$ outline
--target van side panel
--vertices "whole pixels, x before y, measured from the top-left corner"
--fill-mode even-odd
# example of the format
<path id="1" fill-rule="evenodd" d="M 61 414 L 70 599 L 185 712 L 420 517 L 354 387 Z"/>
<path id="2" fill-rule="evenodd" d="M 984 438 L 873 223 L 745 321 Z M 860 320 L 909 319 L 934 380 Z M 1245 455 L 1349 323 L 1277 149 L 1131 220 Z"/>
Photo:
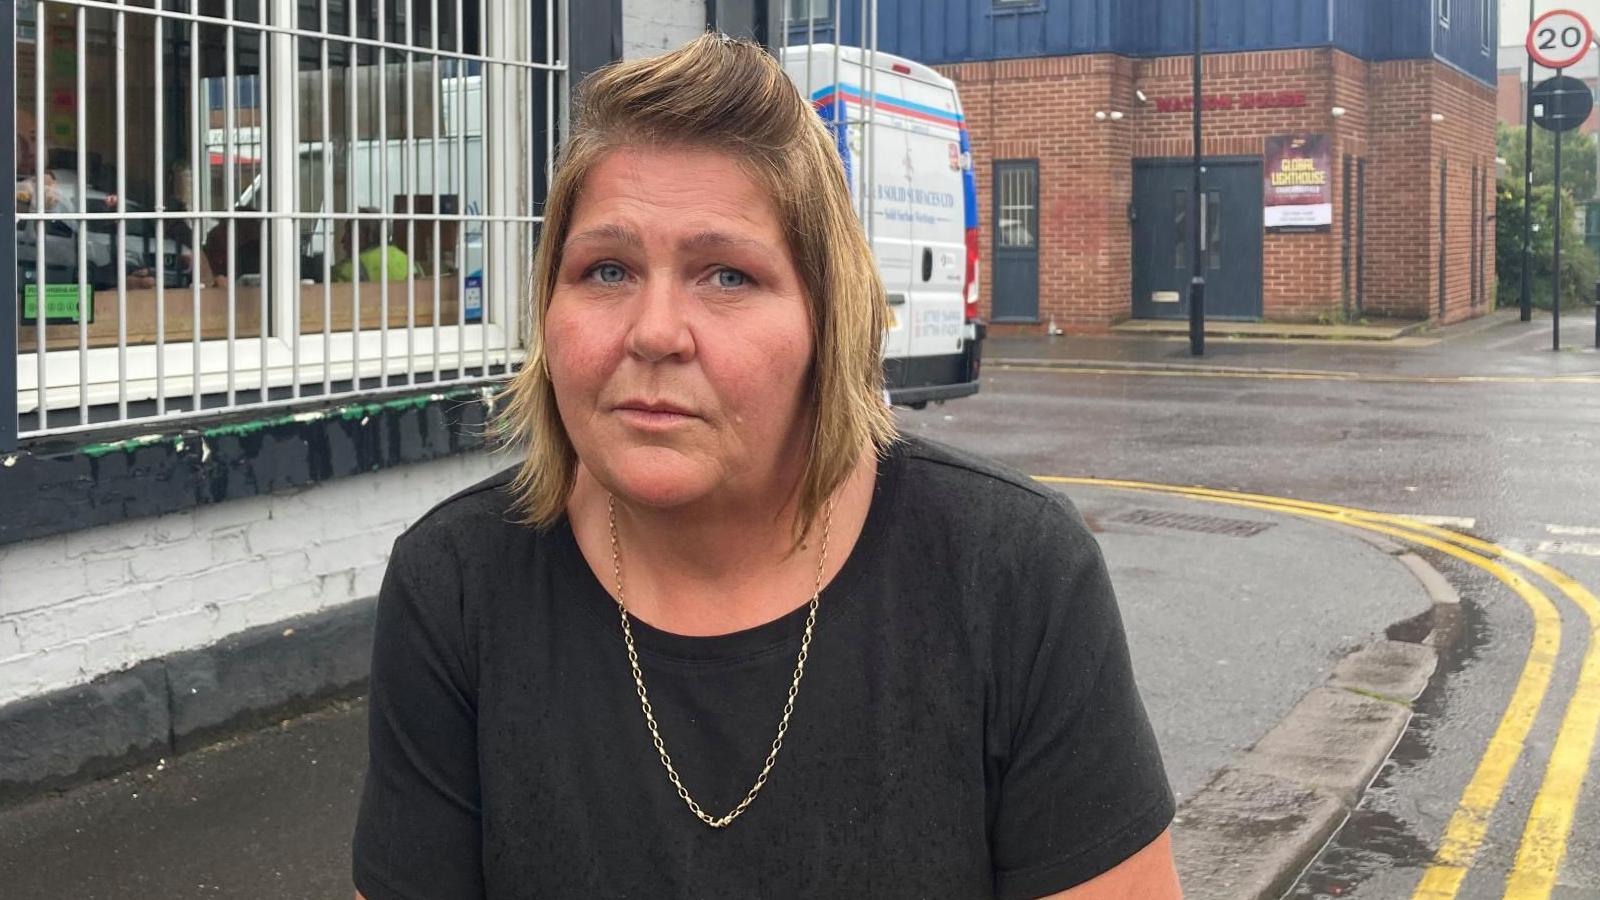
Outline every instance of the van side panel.
<path id="1" fill-rule="evenodd" d="M 967 229 L 977 227 L 976 185 L 970 164 L 970 142 L 954 85 L 925 66 L 880 53 L 870 69 L 867 56 L 856 49 L 828 45 L 785 49 L 784 67 L 832 130 L 859 215 L 866 227 L 890 304 L 891 326 L 885 334 L 886 377 L 896 403 L 920 403 L 976 393 L 982 326 L 966 320 Z"/>
<path id="2" fill-rule="evenodd" d="M 927 357 L 960 354 L 965 336 L 964 298 L 962 293 L 966 256 L 965 231 L 967 215 L 960 144 L 963 122 L 952 87 L 905 79 L 904 93 L 884 109 L 880 117 L 884 128 L 903 132 L 907 138 L 906 171 L 910 189 L 905 197 L 911 218 L 912 306 L 911 357 Z"/>

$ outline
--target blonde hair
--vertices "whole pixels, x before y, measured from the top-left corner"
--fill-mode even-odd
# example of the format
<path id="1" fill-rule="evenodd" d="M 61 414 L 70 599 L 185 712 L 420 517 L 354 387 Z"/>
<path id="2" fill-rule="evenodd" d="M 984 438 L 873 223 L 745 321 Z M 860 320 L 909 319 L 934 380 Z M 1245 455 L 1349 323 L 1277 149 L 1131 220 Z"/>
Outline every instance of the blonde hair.
<path id="1" fill-rule="evenodd" d="M 856 215 L 834 137 L 771 56 L 756 44 L 709 33 L 666 55 L 615 64 L 589 75 L 579 88 L 574 125 L 546 199 L 543 225 L 532 273 L 529 357 L 511 381 L 502 426 L 508 439 L 526 441 L 527 454 L 512 485 L 518 513 L 526 524 L 547 527 L 563 516 L 574 482 L 578 459 L 557 410 L 542 328 L 552 297 L 573 212 L 587 176 L 607 154 L 622 148 L 687 147 L 726 153 L 770 193 L 808 299 L 814 350 L 807 395 L 812 426 L 803 474 L 797 484 L 795 537 L 798 544 L 827 500 L 848 477 L 868 446 L 880 455 L 896 437 L 892 415 L 883 398 L 882 336 L 889 322 L 886 295 L 870 248 Z"/>

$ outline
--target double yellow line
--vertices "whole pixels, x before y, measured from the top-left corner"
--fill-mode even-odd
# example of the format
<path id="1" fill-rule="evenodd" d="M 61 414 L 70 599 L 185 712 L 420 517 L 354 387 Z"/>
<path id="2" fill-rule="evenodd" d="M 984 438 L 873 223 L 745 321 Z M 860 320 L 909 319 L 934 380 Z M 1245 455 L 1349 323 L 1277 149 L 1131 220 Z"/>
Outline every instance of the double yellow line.
<path id="1" fill-rule="evenodd" d="M 1537 585 L 1505 564 L 1511 562 L 1551 584 L 1586 616 L 1588 627 L 1587 644 L 1575 690 L 1566 705 L 1541 785 L 1528 815 L 1514 864 L 1505 882 L 1505 897 L 1514 900 L 1548 899 L 1555 886 L 1600 724 L 1600 601 L 1580 583 L 1552 566 L 1497 545 L 1402 516 L 1340 506 L 1250 493 L 1126 480 L 1048 476 L 1035 476 L 1039 482 L 1153 492 L 1328 521 L 1379 533 L 1441 552 L 1490 573 L 1523 600 L 1535 623 L 1530 649 L 1506 709 L 1452 815 L 1435 854 L 1413 896 L 1415 900 L 1453 900 L 1482 846 L 1491 818 L 1545 698 L 1561 646 L 1561 617 L 1554 603 Z"/>

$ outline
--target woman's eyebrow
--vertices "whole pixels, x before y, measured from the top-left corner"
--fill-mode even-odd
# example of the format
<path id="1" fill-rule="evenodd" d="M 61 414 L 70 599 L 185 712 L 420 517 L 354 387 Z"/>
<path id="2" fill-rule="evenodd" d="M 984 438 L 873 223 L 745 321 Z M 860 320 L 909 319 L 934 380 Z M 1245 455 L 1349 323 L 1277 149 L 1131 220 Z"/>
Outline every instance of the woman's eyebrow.
<path id="1" fill-rule="evenodd" d="M 764 250 L 768 249 L 765 243 L 758 240 L 731 235 L 723 232 L 711 231 L 702 231 L 682 241 L 681 246 L 686 249 L 716 249 L 734 246 L 744 246 Z"/>
<path id="2" fill-rule="evenodd" d="M 625 226 L 614 224 L 605 224 L 584 231 L 569 237 L 563 245 L 564 249 L 579 243 L 590 242 L 602 242 L 619 243 L 634 247 L 640 247 L 644 244 L 641 236 L 635 231 Z"/>
<path id="3" fill-rule="evenodd" d="M 636 248 L 644 246 L 643 237 L 636 231 L 621 224 L 603 224 L 572 235 L 563 245 L 564 249 L 580 243 L 616 243 Z M 762 251 L 770 250 L 766 242 L 712 230 L 705 230 L 692 235 L 679 242 L 680 248 L 694 250 L 720 249 L 737 246 L 750 247 Z"/>

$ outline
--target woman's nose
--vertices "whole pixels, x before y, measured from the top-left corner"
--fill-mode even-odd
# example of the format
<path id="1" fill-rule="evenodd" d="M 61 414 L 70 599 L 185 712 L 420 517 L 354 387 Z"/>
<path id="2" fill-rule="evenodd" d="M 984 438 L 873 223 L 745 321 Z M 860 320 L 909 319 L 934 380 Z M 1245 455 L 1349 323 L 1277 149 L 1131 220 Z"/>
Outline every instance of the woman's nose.
<path id="1" fill-rule="evenodd" d="M 695 346 L 687 315 L 688 307 L 693 301 L 687 289 L 671 278 L 663 275 L 651 275 L 635 297 L 634 312 L 627 337 L 627 351 L 642 361 L 653 362 L 671 358 L 686 360 L 694 356 Z"/>

